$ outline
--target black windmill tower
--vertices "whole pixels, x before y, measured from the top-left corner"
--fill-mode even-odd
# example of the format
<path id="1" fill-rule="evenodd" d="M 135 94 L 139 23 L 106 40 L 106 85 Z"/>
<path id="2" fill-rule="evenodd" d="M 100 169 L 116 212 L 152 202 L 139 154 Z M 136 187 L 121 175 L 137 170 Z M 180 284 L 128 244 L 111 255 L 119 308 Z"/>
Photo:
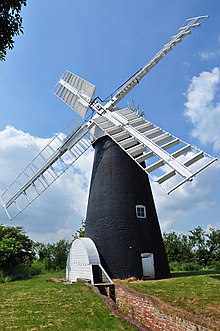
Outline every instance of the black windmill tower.
<path id="1" fill-rule="evenodd" d="M 102 105 L 99 98 L 93 98 L 95 86 L 68 71 L 65 72 L 54 89 L 54 93 L 62 100 L 72 108 L 83 118 L 88 114 L 88 109 L 92 110 L 91 116 L 76 128 L 72 122 L 49 143 L 33 161 L 10 186 L 1 197 L 3 205 L 10 219 L 14 217 L 29 205 L 81 156 L 92 144 L 95 150 L 95 154 L 91 182 L 86 221 L 85 236 L 93 240 L 98 250 L 103 267 L 112 278 L 122 278 L 132 277 L 143 278 L 147 277 L 159 279 L 169 277 L 169 269 L 154 202 L 149 181 L 148 174 L 169 193 L 187 181 L 191 181 L 196 174 L 216 160 L 212 157 L 151 123 L 135 109 L 128 108 L 120 109 L 116 106 L 130 90 L 134 88 L 140 81 L 156 64 L 186 36 L 203 22 L 208 16 L 201 16 L 187 20 L 184 24 L 165 46 L 142 68 L 123 84 L 106 104 Z"/>

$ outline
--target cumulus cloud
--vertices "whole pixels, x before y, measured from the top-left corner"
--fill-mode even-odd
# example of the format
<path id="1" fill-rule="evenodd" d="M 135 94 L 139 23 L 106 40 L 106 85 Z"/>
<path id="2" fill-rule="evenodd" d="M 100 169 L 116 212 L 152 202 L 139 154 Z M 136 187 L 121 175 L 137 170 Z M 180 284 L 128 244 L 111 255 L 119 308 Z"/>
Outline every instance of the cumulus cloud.
<path id="1" fill-rule="evenodd" d="M 164 193 L 155 183 L 151 183 L 159 216 L 163 231 L 167 231 L 185 228 L 191 229 L 196 226 L 200 225 L 206 228 L 207 222 L 211 222 L 212 226 L 220 227 L 219 206 L 220 172 L 220 162 L 217 161 L 205 170 L 197 175 L 193 182 L 184 184 L 169 196 Z M 197 76 L 192 78 L 186 93 L 185 116 L 192 125 L 192 130 L 191 134 L 205 147 L 210 146 L 217 155 L 220 150 L 220 86 L 220 68 L 215 68 L 209 72 L 204 71 Z"/>
<path id="2" fill-rule="evenodd" d="M 63 238 L 70 239 L 72 234 L 80 227 L 81 220 L 85 218 L 86 207 L 88 192 L 88 185 L 90 177 L 93 154 L 93 150 L 89 149 L 75 164 L 74 167 L 71 167 L 29 207 L 13 221 L 9 223 L 5 213 L 1 209 L 0 216 L 1 220 L 4 224 L 17 225 L 23 226 L 32 239 L 39 241 L 49 242 L 56 241 Z M 4 130 L 0 132 L 0 187 L 1 195 L 7 187 L 23 170 L 32 160 L 46 145 L 50 140 L 50 138 L 46 139 L 35 137 L 13 127 L 7 126 Z"/>
<path id="3" fill-rule="evenodd" d="M 174 192 L 169 195 L 162 191 L 160 187 L 156 183 L 152 183 L 152 188 L 160 221 L 163 231 L 168 231 L 182 229 L 191 229 L 199 225 L 206 227 L 208 221 L 212 221 L 212 213 L 216 214 L 218 209 L 218 196 L 212 193 L 219 191 L 220 185 L 219 177 L 220 177 L 220 162 L 216 162 L 211 166 L 196 176 L 192 182 L 188 182 L 181 186 Z M 213 218 L 213 226 L 220 226 L 220 219 L 217 214 Z M 207 221 L 205 214 L 208 210 L 210 217 Z"/>
<path id="4" fill-rule="evenodd" d="M 199 139 L 201 143 L 205 145 L 208 144 L 212 145 L 214 151 L 219 153 L 220 149 L 220 103 L 219 99 L 220 93 L 220 68 L 216 67 L 210 72 L 203 71 L 199 76 L 193 76 L 186 95 L 187 99 L 185 106 L 185 115 L 189 121 L 193 124 L 193 128 L 192 133 L 193 137 Z"/>

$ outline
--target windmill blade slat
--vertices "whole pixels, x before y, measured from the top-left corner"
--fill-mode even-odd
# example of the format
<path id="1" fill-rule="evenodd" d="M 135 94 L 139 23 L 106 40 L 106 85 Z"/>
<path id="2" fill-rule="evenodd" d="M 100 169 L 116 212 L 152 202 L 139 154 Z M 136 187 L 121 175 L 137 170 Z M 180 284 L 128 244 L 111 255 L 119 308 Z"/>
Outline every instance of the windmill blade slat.
<path id="1" fill-rule="evenodd" d="M 201 151 L 191 145 L 186 143 L 169 133 L 154 125 L 141 116 L 131 110 L 121 111 L 120 110 L 113 113 L 110 112 L 102 115 L 105 119 L 94 119 L 94 122 L 116 142 L 134 161 L 158 183 L 161 184 L 170 180 L 168 185 L 166 184 L 163 188 L 165 191 L 170 192 L 186 181 L 190 181 L 198 172 L 201 167 L 200 161 L 205 161 L 202 165 L 203 169 L 216 160 L 216 159 Z M 146 132 L 142 132 L 144 127 L 150 124 L 152 128 Z M 109 124 L 111 121 L 111 114 L 115 116 L 111 126 Z M 147 166 L 143 165 L 143 161 L 147 161 Z M 142 124 L 140 126 L 136 126 L 137 122 Z M 116 121 L 118 125 L 114 125 Z M 190 166 L 193 166 L 192 170 Z M 138 130 L 139 127 L 141 131 Z"/>
<path id="2" fill-rule="evenodd" d="M 161 184 L 169 179 L 174 176 L 175 176 L 176 172 L 175 174 L 175 170 L 171 170 L 171 171 L 162 176 L 155 181 L 159 184 Z"/>
<path id="3" fill-rule="evenodd" d="M 136 127 L 145 123 L 145 122 L 144 118 L 141 117 L 137 118 L 136 118 L 130 121 L 129 119 L 129 123 L 132 127 Z"/>
<path id="4" fill-rule="evenodd" d="M 153 138 L 159 135 L 161 135 L 162 131 L 162 129 L 157 127 L 158 128 L 155 128 L 144 133 L 144 136 L 148 138 Z"/>
<path id="5" fill-rule="evenodd" d="M 164 160 L 160 160 L 147 167 L 145 169 L 146 172 L 149 173 L 159 168 L 164 165 Z"/>
<path id="6" fill-rule="evenodd" d="M 174 138 L 172 141 L 170 141 L 167 143 L 161 146 L 164 150 L 166 150 L 170 148 L 172 148 L 179 144 L 180 144 L 180 140 L 179 138 L 175 138 L 173 137 L 175 136 L 171 136 Z"/>
<path id="7" fill-rule="evenodd" d="M 134 146 L 126 150 L 127 154 L 128 154 L 132 157 L 135 158 L 133 157 L 138 156 L 144 152 L 145 152 L 146 148 L 144 145 L 140 144 L 135 146 Z"/>
<path id="8" fill-rule="evenodd" d="M 204 154 L 201 150 L 201 152 L 197 154 L 191 158 L 186 162 L 184 162 L 184 164 L 187 168 L 188 167 L 204 157 Z"/>
<path id="9" fill-rule="evenodd" d="M 191 149 L 191 145 L 189 144 L 187 145 L 173 153 L 172 152 L 172 156 L 176 158 L 184 154 L 185 153 L 189 152 Z"/>
<path id="10" fill-rule="evenodd" d="M 122 132 L 117 133 L 111 136 L 115 137 L 113 138 L 118 141 L 126 139 L 130 137 L 130 134 L 127 132 L 122 131 Z"/>
<path id="11" fill-rule="evenodd" d="M 143 133 L 147 132 L 147 131 L 152 129 L 154 127 L 152 123 L 145 121 L 147 122 L 141 125 L 136 127 L 136 128 L 139 132 Z"/>
<path id="12" fill-rule="evenodd" d="M 142 155 L 135 158 L 136 162 L 140 163 L 144 162 L 149 158 L 153 157 L 154 153 L 151 151 L 147 153 L 143 153 Z"/>
<path id="13" fill-rule="evenodd" d="M 135 138 L 131 136 L 131 137 L 120 141 L 120 146 L 121 146 L 126 149 L 134 146 L 138 144 L 138 142 Z"/>
<path id="14" fill-rule="evenodd" d="M 164 143 L 173 139 L 171 138 L 173 137 L 170 133 L 166 132 L 167 133 L 164 133 L 159 136 L 152 139 L 153 142 L 159 145 L 160 144 Z M 166 150 L 165 148 L 162 149 Z"/>
<path id="15" fill-rule="evenodd" d="M 137 114 L 135 113 L 131 114 L 129 114 L 125 115 L 127 114 L 124 115 L 129 121 L 133 120 L 137 118 Z M 123 115 L 123 113 L 121 114 Z"/>
<path id="16" fill-rule="evenodd" d="M 54 138 L 16 179 L 3 194 L 1 198 L 4 207 L 10 219 L 12 219 L 30 204 L 40 195 L 84 153 L 91 145 L 91 135 L 89 132 L 89 126 L 84 125 L 72 131 L 71 135 L 65 136 L 64 132 L 59 133 L 59 135 Z M 56 150 L 54 150 L 54 146 L 58 146 Z M 66 126 L 65 131 L 68 130 Z"/>

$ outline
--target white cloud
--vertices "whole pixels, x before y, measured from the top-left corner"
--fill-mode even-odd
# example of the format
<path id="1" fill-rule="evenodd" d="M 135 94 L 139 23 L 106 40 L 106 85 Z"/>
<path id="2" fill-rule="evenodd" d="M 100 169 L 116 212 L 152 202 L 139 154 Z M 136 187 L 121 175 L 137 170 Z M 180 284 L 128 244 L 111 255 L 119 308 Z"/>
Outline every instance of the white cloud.
<path id="1" fill-rule="evenodd" d="M 35 240 L 47 242 L 56 241 L 63 238 L 70 239 L 72 234 L 77 230 L 81 222 L 85 217 L 86 206 L 88 193 L 88 186 L 91 170 L 93 154 L 93 150 L 89 149 L 77 162 L 75 167 L 70 167 L 64 175 L 63 175 L 49 188 L 30 206 L 12 222 L 7 221 L 6 215 L 1 209 L 0 216 L 1 222 L 6 224 L 23 226 L 29 235 Z M 50 140 L 32 136 L 28 133 L 26 133 L 13 127 L 7 126 L 4 130 L 0 132 L 0 188 L 2 194 L 4 190 L 27 165 L 41 150 Z"/>
<path id="2" fill-rule="evenodd" d="M 217 213 L 217 209 L 219 205 L 218 201 L 219 197 L 212 194 L 216 191 L 218 192 L 220 188 L 220 162 L 216 162 L 211 166 L 196 176 L 192 182 L 186 183 L 169 195 L 163 192 L 156 183 L 152 183 L 152 188 L 159 217 L 161 226 L 164 232 L 182 228 L 188 229 L 192 229 L 200 224 L 202 226 L 206 227 L 207 222 L 211 222 L 213 217 L 212 213 Z M 197 215 L 209 211 L 210 217 L 208 221 L 205 217 Z M 213 219 L 213 226 L 220 226 L 220 217 L 217 221 Z"/>
<path id="3" fill-rule="evenodd" d="M 193 124 L 193 128 L 192 133 L 193 137 L 198 138 L 202 144 L 211 144 L 215 152 L 220 152 L 220 103 L 219 99 L 220 93 L 220 68 L 215 67 L 211 72 L 203 72 L 198 76 L 193 77 L 189 86 L 186 97 L 187 97 L 187 101 L 185 104 L 186 109 L 185 114 L 189 121 Z"/>
<path id="4" fill-rule="evenodd" d="M 199 52 L 198 54 L 201 60 L 203 61 L 207 61 L 220 56 L 220 50 L 216 50 L 214 51 L 207 51 Z"/>
<path id="5" fill-rule="evenodd" d="M 198 54 L 199 58 L 203 61 L 207 61 L 218 57 L 220 56 L 220 34 L 217 40 L 217 44 L 215 48 L 215 49 L 204 51 L 202 51 L 198 52 Z"/>
<path id="6" fill-rule="evenodd" d="M 168 231 L 180 229 L 192 229 L 200 224 L 205 229 L 209 221 L 215 228 L 220 226 L 219 208 L 220 170 L 220 162 L 217 161 L 205 170 L 197 175 L 193 182 L 184 184 L 169 196 L 164 193 L 155 183 L 151 183 L 159 216 L 160 221 L 163 231 Z M 215 68 L 210 72 L 201 72 L 198 77 L 193 77 L 189 85 L 186 95 L 187 100 L 185 104 L 185 115 L 193 126 L 192 135 L 199 140 L 200 144 L 206 145 L 209 144 L 217 154 L 220 150 L 220 104 L 219 99 L 220 93 L 220 68 Z"/>

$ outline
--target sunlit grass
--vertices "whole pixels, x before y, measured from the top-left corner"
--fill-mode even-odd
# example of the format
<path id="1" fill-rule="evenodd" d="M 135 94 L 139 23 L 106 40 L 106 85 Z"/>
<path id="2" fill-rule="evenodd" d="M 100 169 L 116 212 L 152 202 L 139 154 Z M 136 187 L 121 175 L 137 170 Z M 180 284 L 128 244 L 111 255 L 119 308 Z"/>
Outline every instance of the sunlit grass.
<path id="1" fill-rule="evenodd" d="M 0 330 L 28 330 L 32 331 L 44 329 L 59 330 L 89 330 L 87 331 L 96 330 L 135 330 L 123 320 L 116 317 L 103 301 L 94 293 L 90 287 L 82 284 L 73 284 L 75 285 L 56 283 L 50 280 L 51 277 L 57 277 L 62 275 L 50 275 L 48 274 L 39 276 L 29 280 L 17 281 L 0 285 Z"/>
<path id="2" fill-rule="evenodd" d="M 196 315 L 200 317 L 207 318 L 213 321 L 220 321 L 220 273 L 209 272 L 193 273 L 187 272 L 189 273 L 174 273 L 171 279 L 159 280 L 131 282 L 126 284 L 129 287 L 139 292 L 153 296 L 158 298 L 172 306 Z"/>

